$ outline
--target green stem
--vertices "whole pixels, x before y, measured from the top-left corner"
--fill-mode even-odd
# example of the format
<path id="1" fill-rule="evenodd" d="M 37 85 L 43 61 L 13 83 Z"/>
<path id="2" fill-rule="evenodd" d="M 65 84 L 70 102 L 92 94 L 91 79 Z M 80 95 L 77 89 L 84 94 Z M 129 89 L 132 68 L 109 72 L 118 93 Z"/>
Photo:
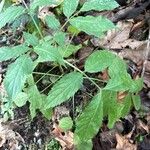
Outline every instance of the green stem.
<path id="1" fill-rule="evenodd" d="M 40 72 L 33 72 L 33 74 L 35 74 L 47 76 L 61 76 L 59 75 L 53 74 Z"/>
<path id="2" fill-rule="evenodd" d="M 65 63 L 74 69 L 82 74 L 84 75 L 82 76 L 84 76 L 90 81 L 100 90 L 101 90 L 101 87 L 88 76 L 82 71 L 75 66 L 68 62 L 69 61 L 64 60 L 64 64 Z"/>
<path id="3" fill-rule="evenodd" d="M 26 8 L 27 9 L 30 16 L 36 28 L 39 33 L 39 34 L 43 40 L 43 38 L 44 38 L 41 31 L 38 26 L 35 20 L 30 12 L 30 10 L 28 6 L 26 4 L 24 0 L 22 0 L 23 3 Z"/>
<path id="4" fill-rule="evenodd" d="M 46 87 L 40 92 L 41 94 L 53 84 L 59 80 L 63 75 L 60 75 L 62 76 L 58 76 L 60 77 Z"/>
<path id="5" fill-rule="evenodd" d="M 49 75 L 49 71 L 50 72 L 57 67 L 55 65 L 54 67 L 45 73 L 43 73 L 43 75 L 38 81 L 37 80 L 35 84 L 39 83 L 48 73 Z"/>
<path id="6" fill-rule="evenodd" d="M 63 30 L 63 29 L 67 24 L 70 20 L 71 19 L 80 13 L 80 11 L 77 11 L 76 13 L 69 18 L 67 20 L 62 26 L 60 29 L 60 31 Z"/>

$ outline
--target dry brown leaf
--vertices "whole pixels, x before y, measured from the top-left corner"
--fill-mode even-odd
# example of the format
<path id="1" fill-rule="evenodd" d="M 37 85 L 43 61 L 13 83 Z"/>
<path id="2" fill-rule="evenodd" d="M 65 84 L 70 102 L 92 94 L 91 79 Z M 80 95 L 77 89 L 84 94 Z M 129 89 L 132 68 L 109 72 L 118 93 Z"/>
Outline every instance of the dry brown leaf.
<path id="1" fill-rule="evenodd" d="M 53 129 L 52 134 L 53 134 L 55 139 L 59 142 L 62 147 L 63 150 L 73 150 L 74 146 L 73 141 L 73 133 L 70 131 L 68 131 L 64 132 L 63 129 L 60 128 L 58 124 L 59 124 L 59 120 L 64 117 L 69 116 L 69 111 L 66 107 L 62 106 L 59 106 L 55 108 L 52 116 L 53 125 Z"/>
<path id="2" fill-rule="evenodd" d="M 64 106 L 58 106 L 54 109 L 53 113 L 52 120 L 54 123 L 56 119 L 57 121 L 64 117 L 68 117 L 69 115 L 69 110 Z"/>
<path id="3" fill-rule="evenodd" d="M 101 39 L 96 39 L 98 38 L 92 39 L 91 43 L 92 42 L 95 46 L 98 46 L 110 49 L 121 49 L 123 48 L 122 43 L 123 45 L 124 41 L 128 39 L 129 37 L 130 32 L 132 28 L 133 24 L 132 22 L 125 22 L 121 21 L 123 22 L 118 22 L 115 29 L 111 30 L 108 31 L 106 36 L 105 37 Z"/>
<path id="4" fill-rule="evenodd" d="M 129 142 L 129 139 L 125 136 L 121 136 L 123 135 L 116 134 L 117 145 L 116 148 L 118 150 L 137 150 L 137 146 L 136 145 Z"/>
<path id="5" fill-rule="evenodd" d="M 148 124 L 147 126 L 145 123 L 138 119 L 137 124 L 137 128 L 141 130 L 144 129 L 148 134 L 149 132 Z"/>
<path id="6" fill-rule="evenodd" d="M 16 132 L 15 132 L 11 129 L 10 128 L 8 125 L 3 124 L 3 120 L 1 118 L 0 123 L 0 147 L 1 147 L 6 143 L 4 142 L 8 141 L 9 149 L 10 150 L 16 150 L 19 146 L 19 142 L 23 142 L 24 144 L 24 141 L 20 134 L 19 134 Z"/>
<path id="7" fill-rule="evenodd" d="M 55 138 L 60 144 L 61 145 L 63 150 L 73 150 L 74 148 L 73 137 L 73 133 L 70 131 L 64 132 L 59 128 L 57 124 L 54 124 L 53 128 L 54 126 L 54 128 L 53 132 L 52 132 Z"/>
<path id="8" fill-rule="evenodd" d="M 138 63 L 139 61 L 147 59 L 146 56 L 147 58 L 146 54 L 147 48 L 146 49 L 147 45 L 147 41 L 142 41 L 144 42 L 137 42 L 137 48 L 136 46 L 136 42 L 130 43 L 132 45 L 130 45 L 131 47 L 129 48 L 133 47 L 131 48 L 135 48 L 133 49 L 127 49 L 127 48 L 120 52 L 119 55 L 120 56 L 124 58 L 126 58 L 133 61 L 134 63 Z"/>
<path id="9" fill-rule="evenodd" d="M 123 22 L 118 22 L 117 27 L 116 29 L 110 30 L 108 31 L 106 36 L 102 39 L 96 39 L 98 38 L 92 39 L 92 43 L 96 46 L 98 46 L 109 49 L 118 49 L 116 50 L 120 49 L 129 48 L 133 50 L 141 50 L 146 47 L 145 46 L 144 44 L 148 42 L 144 41 L 138 41 L 134 39 L 129 39 L 129 35 L 132 28 L 133 24 L 130 20 L 130 22 L 125 22 L 121 21 Z"/>
<path id="10" fill-rule="evenodd" d="M 150 73 L 148 73 L 146 72 L 143 77 L 144 78 L 144 82 L 149 89 L 150 87 Z M 150 69 L 150 68 L 149 67 L 149 69 Z"/>
<path id="11" fill-rule="evenodd" d="M 49 15 L 53 15 L 53 14 L 50 10 L 50 9 L 58 6 L 58 5 L 53 4 L 48 6 L 43 6 L 39 7 L 38 12 L 38 18 L 39 18 L 43 21 L 46 16 Z M 56 0 L 57 1 L 55 2 L 60 4 L 64 1 L 62 0 Z"/>

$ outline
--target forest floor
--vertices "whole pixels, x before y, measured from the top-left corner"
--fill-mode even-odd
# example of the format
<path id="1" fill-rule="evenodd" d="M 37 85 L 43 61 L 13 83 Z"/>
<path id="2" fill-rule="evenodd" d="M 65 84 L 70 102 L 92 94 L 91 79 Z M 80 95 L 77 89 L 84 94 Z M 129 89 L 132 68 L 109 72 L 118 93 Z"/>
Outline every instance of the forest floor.
<path id="1" fill-rule="evenodd" d="M 118 55 L 125 60 L 128 65 L 128 71 L 132 77 L 137 76 L 143 76 L 144 80 L 144 87 L 140 93 L 142 105 L 139 111 L 132 109 L 128 115 L 124 119 L 120 119 L 115 125 L 113 129 L 108 129 L 107 124 L 107 119 L 108 118 L 104 119 L 102 127 L 97 135 L 93 139 L 93 150 L 108 150 L 112 149 L 127 150 L 150 150 L 150 56 L 149 52 L 150 48 L 150 0 L 136 0 L 127 3 L 111 11 L 96 12 L 92 11 L 87 13 L 94 16 L 104 15 L 117 25 L 120 29 L 119 31 L 114 29 L 106 33 L 106 36 L 101 40 L 88 35 L 82 32 L 72 39 L 74 43 L 84 45 L 84 42 L 89 41 L 89 44 L 79 50 L 75 56 L 78 61 L 76 65 L 81 69 L 83 68 L 83 64 L 86 58 L 91 54 L 94 49 L 101 48 L 109 49 Z M 11 119 L 4 123 L 2 121 L 1 125 L 4 131 L 0 133 L 0 145 L 3 144 L 3 150 L 7 150 L 10 144 L 14 144 L 19 143 L 18 149 L 37 150 L 60 150 L 60 140 L 59 140 L 53 136 L 53 127 L 52 122 L 43 117 L 41 113 L 37 109 L 37 114 L 35 118 L 31 121 L 29 114 L 29 102 L 25 106 L 18 108 L 14 108 L 14 118 L 12 121 Z M 94 91 L 93 86 L 87 81 L 86 85 L 87 89 L 86 89 L 84 94 L 79 92 L 75 95 L 74 100 L 75 101 L 65 102 L 63 106 L 58 106 L 55 110 L 58 116 L 69 116 L 73 117 L 77 115 L 73 113 L 74 107 L 78 107 L 82 106 L 85 101 L 89 99 L 88 95 L 86 93 Z M 6 40 L 0 41 L 1 46 L 7 45 L 7 43 L 14 43 L 22 31 L 17 31 L 15 36 L 8 32 L 5 35 L 1 34 L 0 38 L 6 36 Z M 47 72 L 49 69 L 49 64 L 42 64 L 35 70 L 38 72 Z M 44 89 L 46 80 L 45 78 L 44 80 L 40 82 L 38 86 L 39 90 Z M 3 71 L 2 74 L 3 75 L 9 62 L 2 62 L 1 65 Z M 4 145 L 3 140 L 3 134 L 8 134 L 10 141 L 6 141 Z M 55 70 L 54 74 L 60 74 Z M 35 76 L 36 80 L 41 77 Z M 100 76 L 100 74 L 96 74 L 95 76 Z M 62 135 L 67 137 L 68 135 Z"/>

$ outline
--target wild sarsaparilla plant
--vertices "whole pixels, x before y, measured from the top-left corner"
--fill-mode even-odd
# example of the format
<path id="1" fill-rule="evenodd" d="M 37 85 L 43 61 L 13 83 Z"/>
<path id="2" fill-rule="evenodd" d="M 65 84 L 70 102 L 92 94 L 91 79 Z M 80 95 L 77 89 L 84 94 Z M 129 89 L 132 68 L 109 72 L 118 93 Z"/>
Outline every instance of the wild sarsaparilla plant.
<path id="1" fill-rule="evenodd" d="M 23 32 L 24 43 L 10 47 L 4 46 L 0 48 L 0 61 L 14 60 L 8 67 L 3 83 L 7 94 L 5 106 L 10 109 L 14 104 L 20 107 L 25 105 L 26 101 L 30 101 L 30 113 L 32 118 L 34 118 L 36 114 L 36 110 L 38 109 L 42 112 L 44 116 L 50 120 L 52 109 L 66 101 L 70 100 L 83 85 L 84 78 L 88 79 L 97 89 L 97 93 L 94 94 L 91 100 L 75 120 L 75 130 L 74 135 L 78 145 L 82 145 L 82 143 L 89 143 L 93 137 L 98 131 L 101 125 L 104 116 L 108 116 L 108 127 L 112 128 L 114 124 L 118 119 L 127 115 L 133 105 L 137 110 L 140 109 L 140 98 L 138 94 L 142 87 L 142 80 L 141 78 L 134 80 L 128 73 L 126 63 L 116 55 L 108 50 L 96 50 L 86 59 L 84 66 L 84 72 L 71 63 L 69 62 L 67 58 L 80 49 L 83 45 L 74 45 L 72 41 L 66 40 L 68 33 L 63 30 L 65 26 L 72 30 L 74 37 L 78 32 L 82 31 L 91 36 L 99 37 L 104 36 L 105 32 L 116 27 L 110 20 L 103 16 L 79 16 L 88 11 L 96 11 L 111 10 L 119 6 L 114 0 L 88 0 L 81 4 L 78 0 L 64 0 L 60 1 L 56 0 L 33 0 L 30 4 L 26 4 L 24 0 L 22 0 L 22 5 L 11 5 L 6 7 L 4 2 L 0 15 L 0 29 L 7 25 L 11 25 L 25 15 L 32 20 L 35 26 L 32 33 L 30 29 Z M 39 91 L 33 78 L 34 70 L 39 63 L 43 63 L 46 62 L 53 62 L 63 68 L 71 67 L 74 71 L 61 75 L 49 90 L 48 95 L 44 95 L 41 91 Z M 39 6 L 47 6 L 60 7 L 64 16 L 66 17 L 66 21 L 64 25 L 61 25 L 60 21 L 57 16 L 53 14 L 47 15 L 44 19 L 44 21 L 48 27 L 53 30 L 52 35 L 47 36 L 43 35 L 36 13 Z M 99 82 L 90 77 L 90 74 L 95 73 L 107 71 L 107 78 L 105 86 L 100 86 Z M 120 100 L 117 95 L 121 92 L 125 93 L 124 97 Z M 33 53 L 39 56 L 35 59 L 32 59 L 31 54 Z M 38 31 L 38 35 L 34 32 Z M 91 146 L 91 143 L 86 145 Z"/>

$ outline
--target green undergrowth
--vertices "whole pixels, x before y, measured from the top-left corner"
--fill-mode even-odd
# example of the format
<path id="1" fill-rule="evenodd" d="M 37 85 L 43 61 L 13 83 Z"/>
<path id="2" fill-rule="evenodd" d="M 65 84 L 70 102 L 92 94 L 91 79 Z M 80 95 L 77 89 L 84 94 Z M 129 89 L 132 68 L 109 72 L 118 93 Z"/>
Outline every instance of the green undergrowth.
<path id="1" fill-rule="evenodd" d="M 73 125 L 75 128 L 74 134 L 75 144 L 78 149 L 83 149 L 86 145 L 86 148 L 91 149 L 92 145 L 91 139 L 96 135 L 100 128 L 104 117 L 108 117 L 108 127 L 112 128 L 117 120 L 126 116 L 133 106 L 136 110 L 140 110 L 140 97 L 138 94 L 142 88 L 143 82 L 141 78 L 137 79 L 132 79 L 128 73 L 126 63 L 115 54 L 105 49 L 99 49 L 93 52 L 86 60 L 84 66 L 84 70 L 81 70 L 69 61 L 72 55 L 82 48 L 82 45 L 75 45 L 72 41 L 67 39 L 68 35 L 72 39 L 80 33 L 81 31 L 91 36 L 100 38 L 104 36 L 107 31 L 116 27 L 110 20 L 103 16 L 84 16 L 85 12 L 92 11 L 114 10 L 119 5 L 113 0 L 88 0 L 82 3 L 78 0 L 66 0 L 62 1 L 54 0 L 35 0 L 29 4 L 26 4 L 23 0 L 21 4 L 16 5 L 2 1 L 0 4 L 0 25 L 1 31 L 7 27 L 14 32 L 20 27 L 22 22 L 26 22 L 26 25 L 23 30 L 23 42 L 18 45 L 8 46 L 4 46 L 0 48 L 0 61 L 13 61 L 8 67 L 3 83 L 7 94 L 2 97 L 3 102 L 1 114 L 2 113 L 6 119 L 9 114 L 13 115 L 13 107 L 21 107 L 26 104 L 27 100 L 30 104 L 30 115 L 32 119 L 36 116 L 36 110 L 38 109 L 47 119 L 51 119 L 52 112 L 55 107 L 71 99 L 79 90 L 83 88 L 85 79 L 97 88 L 93 94 L 93 98 L 86 105 L 81 113 L 72 121 L 72 118 L 67 117 L 60 120 L 60 125 L 64 130 L 64 131 L 72 129 Z M 37 84 L 41 81 L 44 76 L 55 76 L 55 80 L 46 89 L 50 90 L 47 95 L 43 91 L 39 91 Z M 49 63 L 49 61 L 55 70 L 55 67 L 60 68 L 61 75 L 54 74 L 50 69 L 47 73 L 37 72 L 35 71 L 39 64 Z M 43 6 L 52 6 L 55 11 L 55 13 L 48 15 L 41 20 L 38 17 L 38 7 Z M 103 72 L 103 71 L 107 71 L 108 79 L 104 81 L 94 79 L 91 74 Z M 44 34 L 42 25 L 44 22 L 48 29 L 52 30 L 52 34 L 48 35 Z M 123 98 L 120 100 L 117 95 L 122 92 L 125 93 Z M 38 74 L 43 76 L 36 82 L 34 78 Z M 65 16 L 65 23 L 62 24 L 62 19 L 58 19 Z M 33 53 L 37 57 L 33 58 Z M 68 70 L 67 73 L 62 70 Z"/>

